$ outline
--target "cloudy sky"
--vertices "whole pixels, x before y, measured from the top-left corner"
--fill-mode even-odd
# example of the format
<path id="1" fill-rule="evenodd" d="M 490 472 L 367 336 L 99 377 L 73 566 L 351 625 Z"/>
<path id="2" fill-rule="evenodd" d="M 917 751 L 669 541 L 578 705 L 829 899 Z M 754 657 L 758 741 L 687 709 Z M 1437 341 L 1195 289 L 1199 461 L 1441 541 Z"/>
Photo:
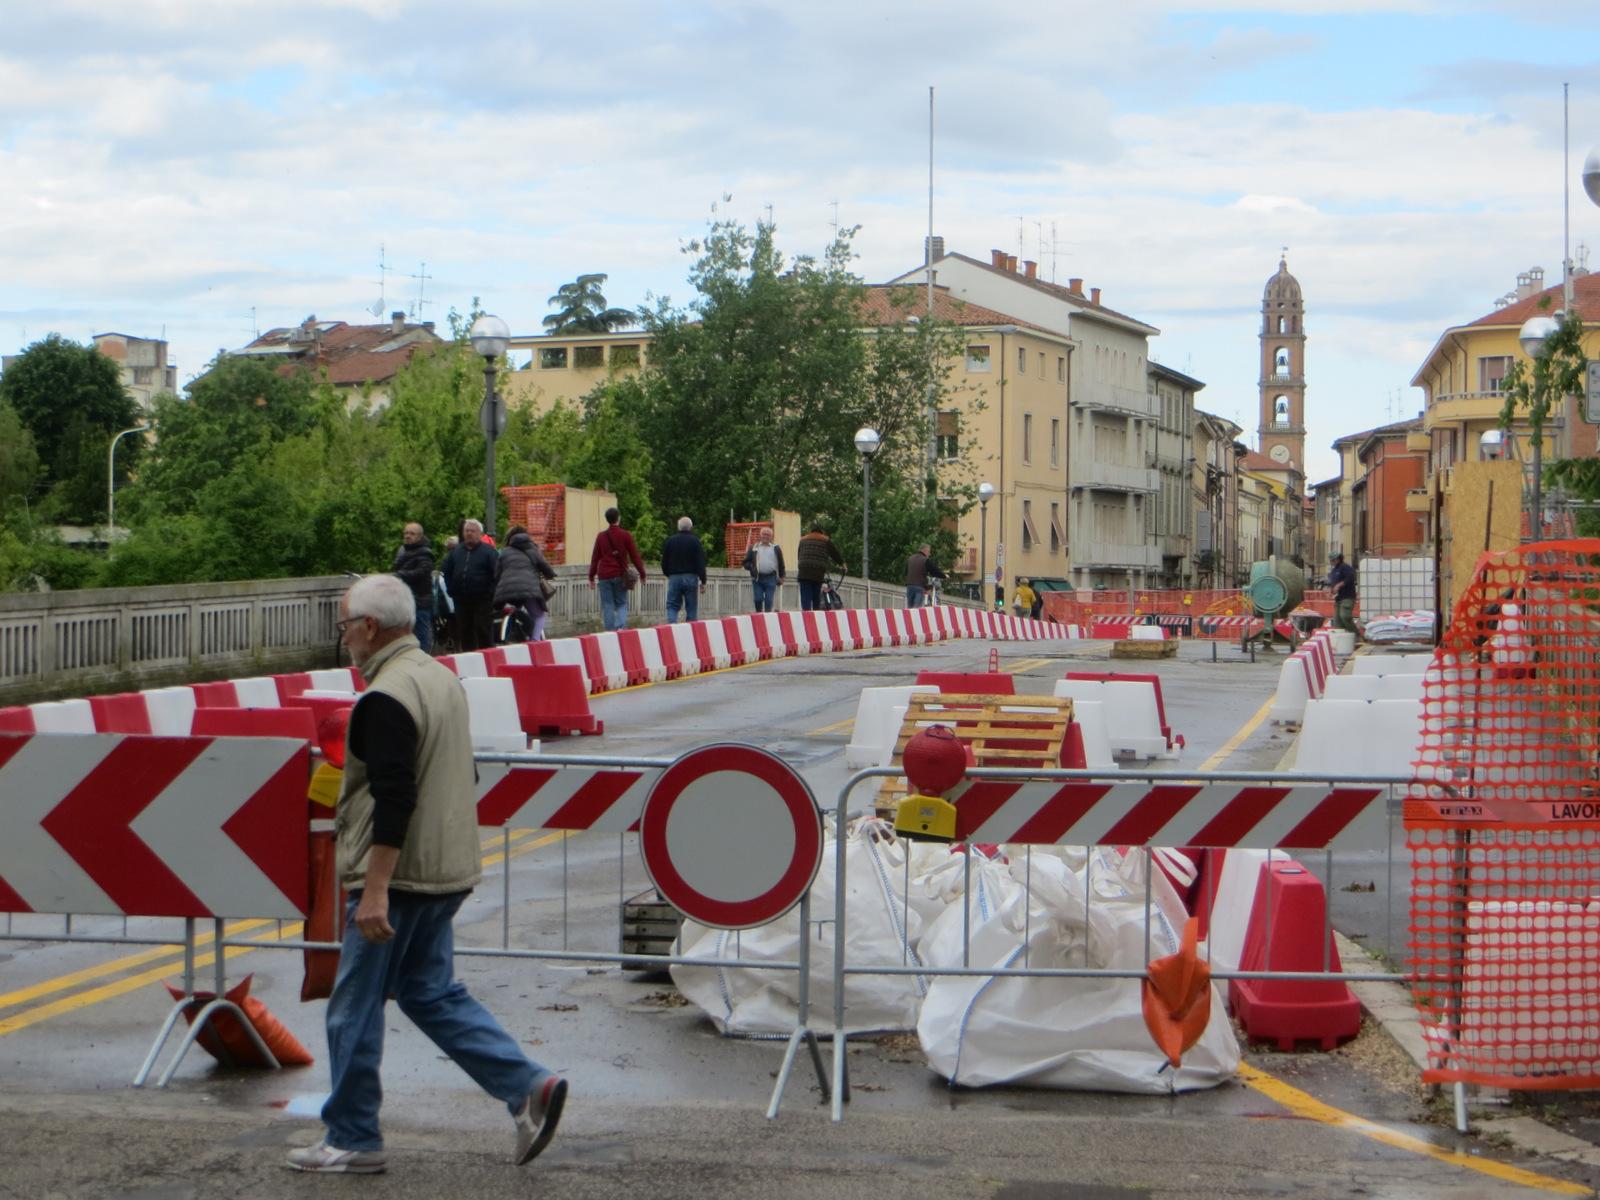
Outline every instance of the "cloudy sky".
<path id="1" fill-rule="evenodd" d="M 785 251 L 817 252 L 838 223 L 861 226 L 859 272 L 877 282 L 917 265 L 926 224 L 928 86 L 936 87 L 935 227 L 951 248 L 985 259 L 991 246 L 1039 260 L 1044 277 L 1082 276 L 1112 306 L 1162 328 L 1152 355 L 1207 382 L 1200 405 L 1255 427 L 1259 299 L 1283 246 L 1307 297 L 1309 467 L 1315 479 L 1334 473 L 1333 438 L 1418 411 L 1409 380 L 1443 327 L 1480 316 L 1532 265 L 1559 279 L 1563 188 L 1561 82 L 1571 82 L 1572 242 L 1600 246 L 1600 220 L 1574 176 L 1600 130 L 1600 5 L 1591 0 L 1137 0 L 987 5 L 939 0 L 554 4 L 478 0 L 450 6 L 401 0 L 57 0 L 6 6 L 0 69 L 0 350 L 10 353 L 53 330 L 80 340 L 106 330 L 168 338 L 184 381 L 219 350 L 309 315 L 361 322 L 380 300 L 380 249 L 389 267 L 381 305 L 440 321 L 476 296 L 520 333 L 537 331 L 551 292 L 581 272 L 607 272 L 610 303 L 632 308 L 653 294 L 689 300 L 683 243 L 701 232 L 713 204 L 750 223 L 772 212 Z"/>

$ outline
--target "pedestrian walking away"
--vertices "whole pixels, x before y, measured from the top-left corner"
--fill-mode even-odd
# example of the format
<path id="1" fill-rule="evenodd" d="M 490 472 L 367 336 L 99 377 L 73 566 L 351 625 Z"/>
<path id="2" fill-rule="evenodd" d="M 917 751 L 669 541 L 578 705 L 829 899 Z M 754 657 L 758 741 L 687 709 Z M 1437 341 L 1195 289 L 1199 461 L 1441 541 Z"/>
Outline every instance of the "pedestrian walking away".
<path id="1" fill-rule="evenodd" d="M 747 549 L 742 565 L 752 578 L 754 612 L 773 612 L 777 592 L 785 578 L 785 566 L 782 549 L 774 544 L 774 533 L 770 526 L 761 527 L 758 540 Z"/>
<path id="2" fill-rule="evenodd" d="M 677 622 L 680 609 L 684 615 L 683 619 L 691 622 L 698 619 L 698 597 L 705 591 L 707 560 L 704 546 L 694 533 L 692 519 L 683 515 L 677 522 L 677 531 L 664 542 L 661 558 L 661 569 L 666 582 L 666 622 Z"/>
<path id="3" fill-rule="evenodd" d="M 544 640 L 544 630 L 548 614 L 548 605 L 542 581 L 556 579 L 556 572 L 523 525 L 514 525 L 508 532 L 506 547 L 500 551 L 492 604 L 493 611 L 498 613 L 507 605 L 525 608 L 532 620 L 531 641 Z"/>
<path id="4" fill-rule="evenodd" d="M 823 608 L 823 588 L 829 572 L 830 563 L 843 569 L 845 563 L 841 553 L 819 524 L 812 524 L 808 533 L 800 539 L 797 552 L 796 574 L 802 610 L 819 610 Z"/>
<path id="5" fill-rule="evenodd" d="M 1018 577 L 1017 587 L 1013 600 L 1013 612 L 1018 617 L 1031 616 L 1038 598 L 1027 577 Z"/>
<path id="6" fill-rule="evenodd" d="M 408 586 L 413 594 L 416 610 L 414 632 L 424 653 L 433 651 L 434 599 L 434 573 L 435 561 L 431 545 L 420 523 L 410 522 L 404 527 L 401 546 L 397 550 L 391 571 Z"/>
<path id="7" fill-rule="evenodd" d="M 1355 570 L 1346 563 L 1342 553 L 1335 553 L 1332 557 L 1326 581 L 1333 594 L 1335 605 L 1335 627 L 1354 633 L 1358 632 L 1353 616 L 1353 612 L 1357 594 Z"/>
<path id="8" fill-rule="evenodd" d="M 612 506 L 604 512 L 608 527 L 596 535 L 587 579 L 591 588 L 598 588 L 604 628 L 610 632 L 626 627 L 628 618 L 628 599 L 631 588 L 645 579 L 646 574 L 643 562 L 631 533 L 621 527 L 619 510 Z M 634 578 L 629 578 L 629 570 L 634 571 Z"/>
<path id="9" fill-rule="evenodd" d="M 351 712 L 336 820 L 336 869 L 349 898 L 338 972 L 325 1015 L 332 1087 L 320 1113 L 327 1132 L 320 1143 L 290 1152 L 287 1164 L 298 1171 L 377 1174 L 387 1167 L 379 1116 L 382 1098 L 381 1069 L 388 998 L 485 1091 L 505 1104 L 513 1125 L 513 1162 L 526 1163 L 543 1150 L 555 1132 L 567 1094 L 566 1080 L 531 1060 L 454 975 L 452 918 L 481 878 L 475 797 L 475 774 L 466 698 L 461 683 L 447 667 L 423 653 L 412 631 L 414 607 L 409 589 L 392 575 L 359 580 L 340 600 L 339 633 L 368 686 Z"/>
<path id="10" fill-rule="evenodd" d="M 463 521 L 460 543 L 446 555 L 443 569 L 449 593 L 454 602 L 457 616 L 457 646 L 462 652 L 492 648 L 491 609 L 498 555 L 494 547 L 485 541 L 482 523 L 474 519 Z"/>
<path id="11" fill-rule="evenodd" d="M 931 543 L 923 542 L 907 560 L 905 586 L 905 607 L 914 609 L 923 605 L 930 579 L 942 579 L 946 577 L 944 573 L 930 557 Z"/>

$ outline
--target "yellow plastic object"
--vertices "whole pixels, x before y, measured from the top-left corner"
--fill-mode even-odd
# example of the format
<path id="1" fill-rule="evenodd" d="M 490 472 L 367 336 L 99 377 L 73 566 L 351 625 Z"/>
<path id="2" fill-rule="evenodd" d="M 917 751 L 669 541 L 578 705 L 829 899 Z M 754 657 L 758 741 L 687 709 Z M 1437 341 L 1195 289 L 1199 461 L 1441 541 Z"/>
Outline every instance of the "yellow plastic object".
<path id="1" fill-rule="evenodd" d="M 940 797 L 912 794 L 902 799 L 896 807 L 895 832 L 908 839 L 943 842 L 953 842 L 956 837 L 956 807 Z"/>
<path id="2" fill-rule="evenodd" d="M 342 771 L 326 762 L 321 762 L 316 767 L 311 776 L 308 787 L 308 800 L 331 810 L 335 809 L 342 781 Z"/>

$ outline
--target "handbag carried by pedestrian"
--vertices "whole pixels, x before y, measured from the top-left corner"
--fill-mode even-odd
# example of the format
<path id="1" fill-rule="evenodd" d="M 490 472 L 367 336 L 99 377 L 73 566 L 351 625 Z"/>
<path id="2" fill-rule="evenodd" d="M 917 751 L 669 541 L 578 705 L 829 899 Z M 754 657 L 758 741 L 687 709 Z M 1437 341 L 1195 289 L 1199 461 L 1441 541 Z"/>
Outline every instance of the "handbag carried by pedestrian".
<path id="1" fill-rule="evenodd" d="M 628 560 L 625 554 L 615 546 L 614 527 L 607 530 L 609 540 L 612 547 L 611 552 L 617 559 L 621 567 L 625 590 L 633 590 L 639 581 L 639 573 Z"/>

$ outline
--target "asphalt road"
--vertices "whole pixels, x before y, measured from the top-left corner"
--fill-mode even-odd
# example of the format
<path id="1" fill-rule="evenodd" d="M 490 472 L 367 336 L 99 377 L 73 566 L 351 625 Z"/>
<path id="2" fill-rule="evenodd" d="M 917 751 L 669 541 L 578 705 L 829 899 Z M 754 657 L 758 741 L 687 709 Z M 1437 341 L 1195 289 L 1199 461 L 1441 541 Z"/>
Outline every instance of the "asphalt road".
<path id="1" fill-rule="evenodd" d="M 775 1122 L 762 1117 L 782 1051 L 777 1042 L 724 1039 L 663 980 L 602 965 L 463 956 L 460 974 L 536 1058 L 570 1076 L 573 1092 L 559 1138 L 530 1169 L 509 1167 L 510 1121 L 398 1014 L 391 1015 L 385 1074 L 390 1171 L 381 1181 L 314 1180 L 280 1169 L 283 1149 L 318 1137 L 317 1109 L 327 1086 L 321 1003 L 299 1003 L 299 955 L 262 948 L 230 959 L 229 982 L 253 972 L 253 990 L 318 1057 L 313 1067 L 273 1073 L 225 1072 L 194 1051 L 165 1091 L 127 1086 L 169 1006 L 159 980 L 177 976 L 175 955 L 142 947 L 70 945 L 45 940 L 0 942 L 0 1197 L 87 1196 L 156 1200 L 217 1196 L 270 1198 L 362 1189 L 387 1196 L 638 1196 L 979 1196 L 1043 1198 L 1243 1196 L 1496 1197 L 1556 1192 L 1583 1169 L 1555 1162 L 1521 1161 L 1538 1176 L 1506 1177 L 1498 1148 L 1457 1136 L 1380 1033 L 1370 1030 L 1336 1054 L 1250 1052 L 1248 1062 L 1288 1089 L 1244 1081 L 1171 1099 L 1004 1088 L 953 1090 L 928 1070 L 912 1038 L 851 1042 L 852 1099 L 843 1124 L 830 1124 L 813 1076 L 800 1064 Z M 795 764 L 827 807 L 851 773 L 842 761 L 859 688 L 909 681 L 918 668 L 984 670 L 987 644 L 954 644 L 787 660 L 597 698 L 607 735 L 544 745 L 546 750 L 668 757 L 705 742 L 735 740 L 763 745 Z M 463 911 L 457 934 L 461 946 L 497 946 L 505 923 L 514 945 L 614 947 L 618 900 L 647 886 L 635 848 L 614 837 L 537 834 L 514 838 L 507 911 L 498 863 Z M 1171 724 L 1188 738 L 1184 767 L 1209 760 L 1255 716 L 1274 689 L 1278 660 L 1242 661 L 1234 649 L 1185 644 L 1181 658 L 1150 665 L 1162 675 Z M 1001 665 L 1044 692 L 1069 667 L 1105 666 L 1105 643 L 1002 644 Z M 1263 720 L 1216 767 L 1272 770 L 1292 739 Z M 1335 918 L 1375 926 L 1373 893 L 1335 891 Z M 1312 1098 L 1392 1131 L 1383 1141 L 1327 1117 Z M 60 922 L 16 918 L 12 933 L 59 931 Z M 131 922 L 133 934 L 159 934 L 159 922 Z M 78 922 L 78 931 L 121 923 Z"/>

